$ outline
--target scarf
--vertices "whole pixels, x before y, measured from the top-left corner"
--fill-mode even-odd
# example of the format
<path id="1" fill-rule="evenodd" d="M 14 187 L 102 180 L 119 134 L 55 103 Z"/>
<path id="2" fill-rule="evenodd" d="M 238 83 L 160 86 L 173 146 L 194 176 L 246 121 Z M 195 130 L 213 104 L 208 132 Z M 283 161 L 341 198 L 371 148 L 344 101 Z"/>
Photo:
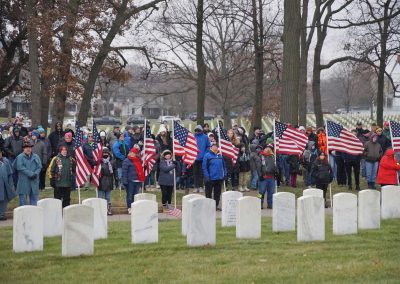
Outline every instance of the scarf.
<path id="1" fill-rule="evenodd" d="M 138 178 L 138 179 L 140 182 L 144 182 L 145 178 L 144 171 L 142 165 L 138 156 L 139 152 L 137 148 L 133 148 L 129 151 L 135 153 L 136 153 L 136 157 L 132 157 L 128 155 L 128 159 L 131 160 L 135 167 Z"/>
<path id="2" fill-rule="evenodd" d="M 102 162 L 106 164 L 108 167 L 109 171 L 112 175 L 113 171 L 113 170 L 110 160 L 109 156 L 108 158 L 102 158 Z"/>

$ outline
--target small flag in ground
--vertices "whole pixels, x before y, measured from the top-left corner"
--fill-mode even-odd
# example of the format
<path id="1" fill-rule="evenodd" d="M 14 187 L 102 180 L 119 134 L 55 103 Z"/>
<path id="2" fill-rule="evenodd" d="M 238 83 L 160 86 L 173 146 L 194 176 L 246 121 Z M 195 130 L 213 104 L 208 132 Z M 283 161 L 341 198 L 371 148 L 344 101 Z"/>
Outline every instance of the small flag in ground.
<path id="1" fill-rule="evenodd" d="M 345 153 L 353 155 L 362 155 L 364 148 L 362 142 L 352 133 L 341 125 L 331 121 L 327 121 L 327 142 L 329 151 L 336 151 Z"/>
<path id="2" fill-rule="evenodd" d="M 192 165 L 196 159 L 199 151 L 196 140 L 193 134 L 188 130 L 180 125 L 178 122 L 174 121 L 174 154 L 177 156 L 183 156 L 182 161 L 188 165 Z"/>
<path id="3" fill-rule="evenodd" d="M 180 209 L 176 208 L 173 208 L 168 210 L 168 215 L 170 215 L 178 218 L 182 218 L 182 211 Z"/>
<path id="4" fill-rule="evenodd" d="M 232 144 L 229 138 L 225 129 L 223 129 L 223 126 L 221 121 L 219 121 L 219 127 L 216 128 L 216 131 L 220 139 L 219 140 L 221 150 L 221 154 L 224 156 L 231 158 L 234 166 L 236 163 L 239 152 L 238 148 Z M 219 132 L 218 134 L 218 130 L 219 128 Z"/>
<path id="5" fill-rule="evenodd" d="M 392 147 L 395 152 L 400 152 L 400 122 L 390 121 L 390 130 L 392 137 Z"/>
<path id="6" fill-rule="evenodd" d="M 99 187 L 99 182 L 101 175 L 101 167 L 102 147 L 100 137 L 98 132 L 97 127 L 95 122 L 93 122 L 93 158 L 95 162 L 96 160 L 96 164 L 93 170 L 92 177 L 92 181 L 95 186 L 95 187 Z"/>
<path id="7" fill-rule="evenodd" d="M 144 135 L 144 149 L 142 154 L 144 166 L 145 168 L 145 176 L 149 175 L 153 167 L 156 162 L 156 151 L 154 143 L 154 140 L 151 135 L 151 130 L 149 125 L 146 125 L 146 129 Z"/>
<path id="8" fill-rule="evenodd" d="M 274 132 L 275 140 L 274 140 L 276 152 L 280 154 L 291 155 L 300 155 L 303 153 L 308 142 L 308 137 L 302 132 L 292 127 L 287 124 L 277 121 L 275 121 Z"/>
<path id="9" fill-rule="evenodd" d="M 86 183 L 89 175 L 91 174 L 92 170 L 90 165 L 85 157 L 83 153 L 82 144 L 82 132 L 80 129 L 79 123 L 77 121 L 76 123 L 75 149 L 76 163 L 77 161 L 76 170 L 76 183 L 78 187 L 79 187 Z"/>

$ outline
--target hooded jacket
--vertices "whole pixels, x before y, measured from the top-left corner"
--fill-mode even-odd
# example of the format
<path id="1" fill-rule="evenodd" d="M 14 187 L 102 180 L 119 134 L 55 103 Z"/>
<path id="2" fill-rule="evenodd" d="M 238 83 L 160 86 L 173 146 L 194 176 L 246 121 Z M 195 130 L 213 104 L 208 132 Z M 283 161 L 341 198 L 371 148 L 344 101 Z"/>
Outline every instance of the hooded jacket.
<path id="1" fill-rule="evenodd" d="M 211 151 L 210 151 L 205 154 L 202 165 L 204 176 L 205 181 L 212 181 L 223 180 L 227 175 L 227 170 L 224 159 L 221 154 L 217 154 Z"/>
<path id="2" fill-rule="evenodd" d="M 56 156 L 58 153 L 58 147 L 59 143 L 63 140 L 65 132 L 64 131 L 62 127 L 62 123 L 61 122 L 57 122 L 55 126 L 55 130 L 48 136 L 52 150 L 51 157 Z M 57 130 L 57 124 L 58 124 L 61 123 L 61 131 Z"/>
<path id="3" fill-rule="evenodd" d="M 15 129 L 13 129 L 13 135 L 9 137 L 5 140 L 4 149 L 6 154 L 9 159 L 13 159 L 23 152 L 22 146 L 23 144 L 23 138 L 21 135 L 21 133 L 19 133 L 19 137 L 15 136 Z"/>
<path id="4" fill-rule="evenodd" d="M 397 185 L 398 183 L 397 171 L 399 171 L 400 169 L 400 165 L 394 156 L 394 152 L 391 148 L 387 150 L 385 154 L 382 158 L 379 165 L 378 173 L 377 178 L 377 183 L 379 184 L 392 185 Z"/>
<path id="5" fill-rule="evenodd" d="M 208 151 L 210 147 L 210 143 L 207 135 L 206 135 L 202 132 L 200 133 L 195 133 L 194 135 L 199 151 L 196 158 L 196 161 L 202 161 L 206 152 Z"/>

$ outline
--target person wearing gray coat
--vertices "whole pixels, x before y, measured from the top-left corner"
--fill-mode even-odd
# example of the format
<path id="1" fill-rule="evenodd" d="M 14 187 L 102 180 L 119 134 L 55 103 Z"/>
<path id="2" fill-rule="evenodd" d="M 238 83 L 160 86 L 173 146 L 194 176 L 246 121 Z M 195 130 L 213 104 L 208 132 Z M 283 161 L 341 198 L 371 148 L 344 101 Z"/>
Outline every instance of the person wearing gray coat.
<path id="1" fill-rule="evenodd" d="M 1 220 L 5 220 L 7 219 L 5 215 L 8 203 L 16 196 L 15 189 L 14 191 L 13 176 L 12 178 L 13 170 L 11 164 L 8 160 L 7 158 L 3 157 L 3 154 L 1 150 L 0 153 L 0 222 Z"/>
<path id="2" fill-rule="evenodd" d="M 44 142 L 39 139 L 39 133 L 35 131 L 33 131 L 32 134 L 32 145 L 33 145 L 32 149 L 32 153 L 37 154 L 39 157 L 42 164 L 42 165 L 46 165 L 47 164 L 48 156 L 47 147 Z"/>
<path id="3" fill-rule="evenodd" d="M 174 171 L 177 170 L 177 162 L 172 160 L 172 154 L 170 150 L 166 150 L 162 152 L 159 168 L 159 175 L 158 182 L 161 188 L 162 194 L 162 198 L 163 212 L 166 212 L 168 210 L 171 203 L 173 189 L 174 187 Z"/>
<path id="4" fill-rule="evenodd" d="M 22 206 L 27 204 L 26 199 L 27 194 L 30 200 L 30 205 L 36 206 L 39 198 L 39 176 L 42 166 L 39 156 L 33 153 L 32 152 L 32 144 L 29 142 L 24 142 L 23 147 L 23 153 L 17 156 L 13 164 L 13 168 L 18 172 L 17 193 L 19 196 L 19 205 Z"/>

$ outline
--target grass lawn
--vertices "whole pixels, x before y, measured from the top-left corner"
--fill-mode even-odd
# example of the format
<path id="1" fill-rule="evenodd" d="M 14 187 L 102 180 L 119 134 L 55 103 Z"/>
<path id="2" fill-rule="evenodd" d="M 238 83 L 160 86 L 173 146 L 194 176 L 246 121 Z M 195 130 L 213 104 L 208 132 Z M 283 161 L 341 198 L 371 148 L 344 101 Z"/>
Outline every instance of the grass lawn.
<path id="1" fill-rule="evenodd" d="M 147 283 L 303 283 L 379 283 L 400 283 L 400 220 L 383 221 L 380 230 L 361 231 L 359 234 L 350 236 L 333 236 L 331 216 L 326 218 L 326 242 L 296 243 L 296 232 L 275 234 L 271 230 L 271 218 L 265 217 L 262 221 L 262 240 L 236 240 L 234 228 L 222 228 L 217 220 L 217 245 L 213 247 L 190 248 L 186 246 L 186 238 L 180 235 L 180 221 L 164 221 L 159 223 L 159 243 L 150 245 L 134 245 L 130 243 L 130 222 L 110 222 L 109 227 L 109 240 L 95 241 L 95 254 L 91 257 L 61 258 L 61 237 L 45 238 L 44 252 L 24 253 L 16 254 L 12 252 L 12 227 L 0 228 L 0 275 L 1 283 Z"/>

